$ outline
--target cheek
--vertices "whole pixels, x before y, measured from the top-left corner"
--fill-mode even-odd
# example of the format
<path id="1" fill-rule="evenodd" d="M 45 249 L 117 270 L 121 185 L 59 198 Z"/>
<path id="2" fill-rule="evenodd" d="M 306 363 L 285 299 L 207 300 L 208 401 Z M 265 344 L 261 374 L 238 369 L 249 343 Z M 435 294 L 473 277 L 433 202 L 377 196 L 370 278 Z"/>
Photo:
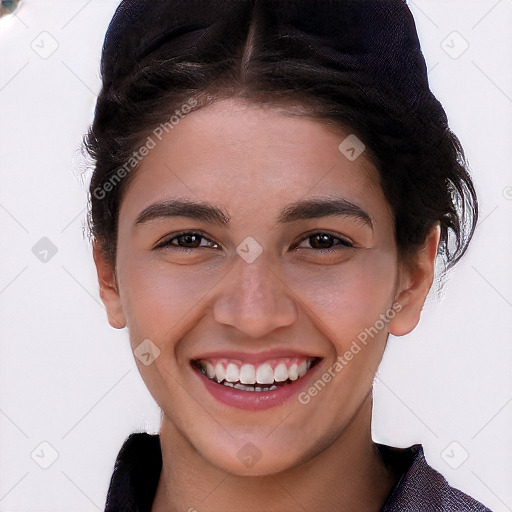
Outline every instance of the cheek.
<path id="1" fill-rule="evenodd" d="M 165 262 L 153 262 L 139 261 L 135 258 L 130 258 L 118 262 L 121 302 L 133 343 L 140 338 L 147 338 L 162 341 L 168 338 L 174 338 L 180 331 L 181 325 L 190 324 L 190 317 L 195 309 L 199 308 L 202 301 L 208 301 L 209 292 L 213 290 L 221 277 L 219 269 L 178 266 L 173 266 Z"/>
<path id="2" fill-rule="evenodd" d="M 338 265 L 292 265 L 281 267 L 282 277 L 292 291 L 292 300 L 296 300 L 320 331 L 335 344 L 337 351 L 343 350 L 361 331 L 372 326 L 391 306 L 396 277 L 396 259 L 393 250 L 367 250 L 350 260 Z M 185 266 L 172 265 L 164 261 L 150 262 L 143 258 L 137 258 L 132 252 L 131 257 L 118 259 L 118 273 L 122 305 L 133 346 L 147 338 L 156 341 L 162 350 L 173 350 L 172 342 L 166 345 L 166 340 L 178 340 L 195 322 L 194 315 L 204 315 L 213 294 L 220 294 L 223 285 L 222 281 L 230 269 L 218 262 L 209 265 Z"/>
<path id="3" fill-rule="evenodd" d="M 373 326 L 392 306 L 396 280 L 396 259 L 394 250 L 384 251 L 369 250 L 350 261 L 338 266 L 312 269 L 295 276 L 293 287 L 297 297 L 301 297 L 306 308 L 312 313 L 311 317 L 317 320 L 318 327 L 336 346 L 338 352 L 344 350 L 360 333 Z"/>

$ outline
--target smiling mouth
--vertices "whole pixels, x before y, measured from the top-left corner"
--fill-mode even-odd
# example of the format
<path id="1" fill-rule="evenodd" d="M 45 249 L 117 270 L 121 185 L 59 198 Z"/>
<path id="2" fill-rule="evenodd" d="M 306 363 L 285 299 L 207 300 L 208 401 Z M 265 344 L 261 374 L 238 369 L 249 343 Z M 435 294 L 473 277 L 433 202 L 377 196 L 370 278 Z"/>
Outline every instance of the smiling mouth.
<path id="1" fill-rule="evenodd" d="M 253 392 L 266 392 L 275 390 L 282 386 L 286 386 L 300 379 L 310 371 L 322 358 L 317 357 L 303 358 L 291 357 L 270 360 L 258 365 L 243 363 L 239 360 L 222 359 L 198 360 L 192 360 L 191 364 L 197 368 L 206 378 L 222 386 L 231 387 L 238 390 Z"/>

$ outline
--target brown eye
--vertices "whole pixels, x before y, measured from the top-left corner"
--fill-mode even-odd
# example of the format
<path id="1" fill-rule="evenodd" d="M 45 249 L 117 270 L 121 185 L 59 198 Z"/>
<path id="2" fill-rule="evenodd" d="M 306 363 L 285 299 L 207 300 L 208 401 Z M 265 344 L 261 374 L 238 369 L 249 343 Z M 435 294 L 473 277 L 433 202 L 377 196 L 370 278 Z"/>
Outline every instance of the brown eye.
<path id="1" fill-rule="evenodd" d="M 310 244 L 312 248 L 317 249 L 327 249 L 332 247 L 334 242 L 333 238 L 329 235 L 325 234 L 317 234 L 309 237 Z"/>
<path id="2" fill-rule="evenodd" d="M 210 240 L 200 233 L 190 232 L 187 232 L 178 234 L 171 238 L 165 240 L 156 246 L 157 249 L 163 248 L 180 249 L 186 250 L 206 247 L 219 248 L 218 244 Z"/>
<path id="3" fill-rule="evenodd" d="M 297 247 L 301 247 L 302 243 L 309 241 L 309 247 L 306 246 L 305 248 L 309 248 L 317 250 L 328 250 L 340 245 L 340 249 L 345 247 L 352 248 L 355 246 L 346 240 L 326 233 L 316 233 L 309 236 L 302 241 Z"/>
<path id="4" fill-rule="evenodd" d="M 200 246 L 201 238 L 204 238 L 199 235 L 191 233 L 186 233 L 174 238 L 173 240 L 177 240 L 179 245 L 183 247 L 184 246 L 188 248 L 195 248 Z"/>

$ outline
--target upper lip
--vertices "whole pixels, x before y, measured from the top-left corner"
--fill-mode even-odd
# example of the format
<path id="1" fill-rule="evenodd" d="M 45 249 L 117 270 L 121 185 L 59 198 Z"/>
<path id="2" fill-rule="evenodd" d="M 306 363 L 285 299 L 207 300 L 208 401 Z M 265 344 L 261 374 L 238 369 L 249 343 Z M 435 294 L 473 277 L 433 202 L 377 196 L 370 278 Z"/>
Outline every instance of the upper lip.
<path id="1" fill-rule="evenodd" d="M 290 358 L 302 358 L 306 359 L 313 358 L 320 358 L 321 356 L 306 352 L 289 349 L 275 349 L 262 352 L 248 352 L 228 350 L 219 350 L 200 354 L 190 360 L 195 361 L 213 359 L 224 359 L 239 360 L 245 363 L 256 365 L 262 364 L 269 360 L 289 357 Z"/>

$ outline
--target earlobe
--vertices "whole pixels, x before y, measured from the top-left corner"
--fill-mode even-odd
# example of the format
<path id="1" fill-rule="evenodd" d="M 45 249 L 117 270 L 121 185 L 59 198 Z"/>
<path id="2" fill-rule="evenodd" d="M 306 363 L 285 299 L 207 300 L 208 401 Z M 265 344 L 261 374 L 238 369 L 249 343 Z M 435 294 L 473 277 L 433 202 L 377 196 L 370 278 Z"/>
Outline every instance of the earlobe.
<path id="1" fill-rule="evenodd" d="M 409 264 L 404 264 L 401 270 L 400 283 L 395 300 L 401 307 L 400 311 L 390 321 L 388 325 L 388 329 L 390 333 L 396 336 L 401 336 L 407 334 L 413 330 L 419 322 L 423 306 L 434 279 L 435 265 L 440 239 L 440 225 L 437 223 L 430 232 L 423 247 L 415 256 L 414 262 Z"/>
<path id="2" fill-rule="evenodd" d="M 97 243 L 93 243 L 93 256 L 97 273 L 99 287 L 100 297 L 106 309 L 109 323 L 113 328 L 121 329 L 126 326 L 126 320 L 122 308 L 114 271 L 112 264 L 107 258 L 104 252 Z"/>

